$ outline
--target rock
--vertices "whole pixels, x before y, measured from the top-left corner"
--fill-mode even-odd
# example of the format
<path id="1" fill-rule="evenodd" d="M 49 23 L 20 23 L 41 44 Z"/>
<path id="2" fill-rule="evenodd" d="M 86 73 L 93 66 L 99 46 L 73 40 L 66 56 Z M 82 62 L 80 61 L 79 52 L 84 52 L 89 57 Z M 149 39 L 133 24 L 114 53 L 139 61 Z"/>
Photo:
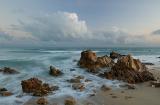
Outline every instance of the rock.
<path id="1" fill-rule="evenodd" d="M 39 98 L 37 101 L 37 104 L 40 105 L 47 105 L 48 103 L 47 99 L 43 98 Z"/>
<path id="2" fill-rule="evenodd" d="M 79 66 L 83 68 L 87 68 L 88 71 L 91 72 L 95 73 L 98 72 L 98 69 L 101 68 L 113 66 L 114 62 L 113 61 L 110 57 L 107 56 L 97 57 L 96 53 L 89 50 L 85 51 L 84 51 L 81 53 L 81 57 L 78 63 Z"/>
<path id="3" fill-rule="evenodd" d="M 146 66 L 143 64 L 137 59 L 132 59 L 134 58 L 130 56 L 132 55 L 128 55 L 123 57 L 122 57 L 119 59 L 118 60 L 116 64 L 111 68 L 111 71 L 107 72 L 105 72 L 102 76 L 106 77 L 108 79 L 113 79 L 122 80 L 129 83 L 133 84 L 147 81 L 152 80 L 154 80 L 153 74 L 148 71 L 147 70 Z"/>
<path id="4" fill-rule="evenodd" d="M 81 82 L 80 79 L 76 78 L 75 78 L 68 80 L 68 82 L 73 83 L 80 83 Z"/>
<path id="5" fill-rule="evenodd" d="M 7 91 L 7 89 L 5 88 L 0 88 L 0 92 Z"/>
<path id="6" fill-rule="evenodd" d="M 111 90 L 111 88 L 105 85 L 102 85 L 101 90 L 103 91 L 107 91 Z"/>
<path id="7" fill-rule="evenodd" d="M 158 88 L 160 87 L 160 82 L 156 81 L 152 81 L 151 83 L 150 81 L 150 85 L 153 87 Z"/>
<path id="8" fill-rule="evenodd" d="M 75 71 L 76 69 L 71 68 L 70 71 Z"/>
<path id="9" fill-rule="evenodd" d="M 4 67 L 4 68 L 0 70 L 2 72 L 5 74 L 18 74 L 19 72 L 14 69 L 8 67 Z"/>
<path id="10" fill-rule="evenodd" d="M 32 93 L 33 96 L 43 96 L 48 95 L 48 92 L 49 94 L 52 90 L 52 86 L 51 88 L 49 85 L 50 84 L 42 83 L 42 81 L 37 79 L 38 78 L 30 78 L 30 79 L 22 81 L 21 83 L 23 92 L 28 93 Z"/>
<path id="11" fill-rule="evenodd" d="M 110 54 L 110 58 L 114 59 L 122 57 L 123 55 L 120 54 L 116 52 L 112 51 Z"/>
<path id="12" fill-rule="evenodd" d="M 135 85 L 131 84 L 126 85 L 128 86 L 128 89 L 136 89 Z"/>
<path id="13" fill-rule="evenodd" d="M 78 90 L 82 91 L 86 88 L 85 87 L 83 83 L 74 83 L 73 85 L 72 83 L 72 87 L 74 90 Z"/>
<path id="14" fill-rule="evenodd" d="M 67 105 L 76 105 L 76 100 L 73 98 L 69 98 L 65 100 L 64 104 Z"/>
<path id="15" fill-rule="evenodd" d="M 141 64 L 148 65 L 155 65 L 153 63 L 145 62 L 144 62 Z"/>
<path id="16" fill-rule="evenodd" d="M 10 96 L 14 94 L 8 91 L 4 91 L 0 93 L 2 94 L 0 95 L 5 96 Z"/>
<path id="17" fill-rule="evenodd" d="M 63 74 L 60 70 L 52 66 L 50 66 L 50 69 L 49 74 L 53 76 L 58 76 Z"/>

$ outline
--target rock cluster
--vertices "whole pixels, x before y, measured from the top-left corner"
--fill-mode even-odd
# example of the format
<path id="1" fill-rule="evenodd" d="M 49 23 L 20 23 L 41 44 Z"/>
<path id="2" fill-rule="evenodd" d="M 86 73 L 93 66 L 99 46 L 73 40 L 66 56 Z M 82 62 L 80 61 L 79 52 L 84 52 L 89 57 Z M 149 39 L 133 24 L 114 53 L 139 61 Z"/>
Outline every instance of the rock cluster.
<path id="1" fill-rule="evenodd" d="M 152 80 L 154 80 L 154 78 L 152 74 L 151 72 L 150 74 L 149 70 L 148 72 L 146 66 L 139 61 L 138 59 L 134 59 L 131 55 L 127 55 L 127 56 L 122 57 L 119 59 L 118 60 L 116 64 L 111 68 L 111 71 L 107 72 L 104 73 L 104 76 L 108 79 L 113 79 L 122 80 L 129 83 L 138 83 L 147 81 Z"/>
<path id="2" fill-rule="evenodd" d="M 5 68 L 0 69 L 0 72 L 3 72 L 5 74 L 18 74 L 19 72 L 14 69 L 7 67 L 3 67 Z"/>
<path id="3" fill-rule="evenodd" d="M 63 74 L 60 70 L 52 66 L 50 66 L 50 69 L 49 74 L 53 76 L 58 76 Z"/>
<path id="4" fill-rule="evenodd" d="M 51 93 L 50 92 L 55 90 L 58 89 L 54 87 L 50 87 L 49 84 L 45 83 L 42 83 L 42 81 L 36 78 L 31 78 L 27 80 L 23 80 L 21 83 L 23 92 L 28 93 L 32 93 L 33 96 L 44 96 L 49 94 L 47 93 Z"/>
<path id="5" fill-rule="evenodd" d="M 97 57 L 96 53 L 89 50 L 85 51 L 84 51 L 81 53 L 81 57 L 78 63 L 79 66 L 83 68 L 87 68 L 89 70 L 87 71 L 93 72 L 97 72 L 98 68 L 101 68 L 113 66 L 114 64 L 113 60 L 109 57 L 107 56 Z"/>

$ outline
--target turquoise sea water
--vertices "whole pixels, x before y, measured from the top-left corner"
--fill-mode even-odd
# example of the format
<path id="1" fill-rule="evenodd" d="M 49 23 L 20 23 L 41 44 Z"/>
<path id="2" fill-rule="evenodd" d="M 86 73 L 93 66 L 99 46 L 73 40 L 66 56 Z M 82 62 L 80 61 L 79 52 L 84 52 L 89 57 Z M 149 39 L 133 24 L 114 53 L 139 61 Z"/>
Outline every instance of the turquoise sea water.
<path id="1" fill-rule="evenodd" d="M 103 79 L 91 74 L 86 72 L 85 70 L 78 68 L 77 64 L 78 63 L 73 61 L 75 60 L 79 60 L 81 51 L 85 50 L 86 49 L 90 49 L 96 52 L 98 56 L 103 55 L 108 55 L 112 51 L 116 51 L 122 54 L 126 54 L 130 53 L 131 54 L 136 58 L 140 59 L 143 62 L 150 62 L 156 64 L 154 65 L 159 65 L 160 63 L 160 57 L 160 48 L 44 48 L 38 49 L 40 48 L 34 49 L 6 49 L 2 48 L 4 49 L 0 49 L 0 68 L 6 67 L 4 66 L 11 67 L 17 69 L 20 73 L 21 74 L 13 75 L 6 75 L 0 74 L 0 84 L 1 88 L 2 86 L 6 88 L 14 93 L 14 95 L 10 97 L 6 97 L 0 98 L 0 104 L 5 105 L 20 105 L 14 102 L 16 100 L 24 101 L 31 97 L 29 96 L 25 96 L 21 98 L 16 98 L 16 95 L 18 95 L 22 93 L 21 87 L 20 82 L 21 84 L 21 80 L 28 79 L 31 77 L 36 77 L 52 85 L 58 85 L 60 88 L 60 90 L 56 91 L 54 95 L 49 96 L 49 97 L 53 97 L 60 96 L 66 94 L 72 95 L 76 97 L 84 97 L 88 95 L 89 94 L 93 93 L 93 89 L 99 88 L 102 84 L 106 84 L 116 88 L 118 88 L 118 84 L 122 82 L 118 81 L 114 81 Z M 85 83 L 83 80 L 82 82 L 86 85 L 86 87 L 85 91 L 81 92 L 73 90 L 72 91 L 71 84 L 65 81 L 68 79 L 72 79 L 71 78 L 76 75 L 81 75 L 85 76 L 86 79 L 90 79 L 93 81 L 89 83 Z M 53 77 L 49 75 L 49 66 L 52 65 L 60 69 L 64 74 L 63 76 L 57 77 Z M 70 69 L 75 69 L 75 71 L 70 71 Z"/>

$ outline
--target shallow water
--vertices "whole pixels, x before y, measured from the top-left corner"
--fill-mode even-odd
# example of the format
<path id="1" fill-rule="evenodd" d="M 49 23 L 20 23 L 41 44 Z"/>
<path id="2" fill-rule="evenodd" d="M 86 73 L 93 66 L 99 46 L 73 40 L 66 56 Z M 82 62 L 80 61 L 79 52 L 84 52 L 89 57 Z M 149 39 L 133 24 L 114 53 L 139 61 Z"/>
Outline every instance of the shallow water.
<path id="1" fill-rule="evenodd" d="M 113 81 L 105 79 L 103 79 L 97 76 L 91 74 L 82 69 L 78 68 L 77 63 L 78 62 L 74 62 L 74 60 L 78 60 L 80 57 L 80 52 L 85 49 L 81 48 L 75 48 L 69 49 L 62 48 L 64 49 L 0 49 L 0 66 L 1 68 L 6 66 L 8 67 L 12 67 L 16 69 L 20 72 L 20 74 L 14 75 L 6 75 L 0 74 L 0 86 L 2 86 L 6 88 L 10 91 L 14 93 L 14 95 L 10 97 L 6 97 L 0 98 L 0 104 L 7 105 L 19 105 L 14 101 L 17 100 L 24 101 L 31 97 L 29 96 L 25 96 L 21 98 L 16 98 L 16 96 L 22 93 L 21 86 L 21 80 L 23 80 L 28 79 L 32 77 L 36 77 L 52 85 L 58 85 L 60 88 L 60 90 L 53 92 L 56 94 L 48 96 L 50 97 L 54 97 L 63 95 L 68 94 L 78 98 L 87 96 L 88 95 L 94 92 L 93 91 L 93 90 L 99 88 L 102 84 L 106 84 L 111 86 L 116 89 L 121 82 L 119 81 Z M 158 65 L 160 64 L 160 58 L 156 58 L 160 56 L 160 49 L 158 48 L 101 48 L 103 49 L 97 48 L 91 48 L 99 55 L 108 55 L 112 51 L 116 51 L 121 53 L 122 54 L 126 54 L 131 53 L 134 57 L 139 59 L 143 62 L 150 62 L 155 64 Z M 73 78 L 74 75 L 81 75 L 85 76 L 85 79 L 89 79 L 93 81 L 92 82 L 86 83 L 83 81 L 85 84 L 86 89 L 85 90 L 81 92 L 73 90 L 72 91 L 71 84 L 65 81 L 72 78 Z M 49 66 L 52 65 L 60 69 L 64 74 L 63 76 L 57 77 L 50 76 L 48 72 L 49 72 Z M 71 71 L 70 69 L 75 69 L 75 71 Z"/>

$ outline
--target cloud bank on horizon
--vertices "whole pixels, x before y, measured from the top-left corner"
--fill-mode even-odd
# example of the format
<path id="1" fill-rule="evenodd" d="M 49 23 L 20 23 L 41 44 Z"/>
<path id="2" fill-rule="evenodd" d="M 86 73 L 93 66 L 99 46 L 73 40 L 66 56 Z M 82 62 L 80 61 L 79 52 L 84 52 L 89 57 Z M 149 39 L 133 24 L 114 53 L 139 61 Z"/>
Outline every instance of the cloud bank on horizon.
<path id="1" fill-rule="evenodd" d="M 9 24 L 7 28 L 5 27 L 1 27 L 4 25 L 0 25 L 0 47 L 60 47 L 58 46 L 63 47 L 68 46 L 72 47 L 76 46 L 81 47 L 85 46 L 92 47 L 96 47 L 119 46 L 156 46 L 160 45 L 160 29 L 154 30 L 150 30 L 146 32 L 138 33 L 128 30 L 128 26 L 127 28 L 122 28 L 121 26 L 114 24 L 114 22 L 112 24 L 110 23 L 111 19 L 110 19 L 105 22 L 104 20 L 96 19 L 96 22 L 91 19 L 93 18 L 88 18 L 82 19 L 79 16 L 79 12 L 71 12 L 57 11 L 45 12 L 49 10 L 47 10 L 40 13 L 39 14 L 33 13 L 28 16 L 24 14 L 26 11 L 22 9 L 20 9 L 15 12 L 16 11 L 13 12 L 17 15 L 15 18 L 12 14 L 8 14 L 14 17 L 15 19 L 16 20 L 15 24 L 13 21 L 13 23 L 6 21 Z M 122 6 L 126 6 L 124 2 L 124 4 L 122 4 L 108 0 L 106 1 L 112 5 L 109 5 L 114 7 L 115 3 L 120 7 Z M 122 20 L 123 12 L 122 14 L 118 14 L 119 18 L 116 18 L 116 20 L 114 16 L 112 21 L 116 21 L 117 21 L 122 24 Z M 78 9 L 82 9 L 82 5 L 86 9 L 85 5 L 92 2 L 86 1 L 88 2 L 84 5 L 84 3 L 79 1 L 79 2 L 77 6 Z M 100 23 L 104 22 L 106 24 L 110 24 L 109 26 L 103 27 L 105 26 L 95 25 Z M 80 13 L 81 14 L 83 14 L 82 16 L 90 16 L 89 14 L 85 15 L 83 13 L 88 13 L 83 10 Z M 98 11 L 97 7 L 91 7 L 94 11 L 97 11 Z M 101 7 L 106 6 L 101 3 L 99 4 L 95 4 L 95 6 L 101 5 L 103 6 Z M 98 16 L 98 12 L 94 15 L 93 19 L 94 18 Z M 128 21 L 126 20 L 126 25 L 130 22 L 133 24 L 132 21 Z M 110 17 L 111 13 L 110 15 L 104 16 L 105 18 Z M 126 8 L 130 8 L 131 11 L 132 9 L 133 8 L 127 6 Z M 94 27 L 91 26 L 91 23 L 94 23 Z M 143 4 L 143 1 L 138 4 Z M 90 22 L 89 19 L 93 21 L 94 22 Z M 106 11 L 101 9 L 100 11 Z M 0 17 L 0 21 L 3 20 Z M 142 24 L 137 22 L 136 24 Z M 31 9 L 30 11 L 34 10 L 35 9 Z M 128 19 L 130 18 L 129 17 L 125 19 Z M 73 8 L 70 9 L 74 9 L 74 6 Z M 93 9 L 96 8 L 97 10 Z M 119 12 L 118 9 L 117 12 Z M 39 1 L 42 2 L 41 0 Z M 114 8 L 109 8 L 112 9 Z M 10 9 L 13 10 L 15 9 Z M 144 20 L 146 19 L 145 17 Z"/>
<path id="2" fill-rule="evenodd" d="M 62 12 L 55 12 L 55 13 L 38 16 L 30 17 L 29 21 L 26 22 L 25 20 L 19 20 L 19 24 L 15 25 L 11 25 L 10 31 L 6 32 L 1 30 L 0 33 L 0 44 L 2 45 L 15 46 L 22 46 L 20 47 L 27 46 L 78 46 L 90 46 L 94 47 L 95 46 L 99 47 L 112 46 L 121 46 L 119 45 L 125 46 L 129 45 L 133 46 L 140 45 L 145 45 L 146 43 L 153 44 L 160 44 L 160 36 L 154 34 L 160 34 L 159 30 L 153 32 L 147 35 L 148 34 L 142 35 L 137 35 L 129 33 L 127 30 L 118 28 L 114 26 L 110 29 L 106 29 L 100 30 L 101 29 L 93 30 L 89 28 L 84 20 L 80 20 L 77 14 L 76 13 Z"/>

